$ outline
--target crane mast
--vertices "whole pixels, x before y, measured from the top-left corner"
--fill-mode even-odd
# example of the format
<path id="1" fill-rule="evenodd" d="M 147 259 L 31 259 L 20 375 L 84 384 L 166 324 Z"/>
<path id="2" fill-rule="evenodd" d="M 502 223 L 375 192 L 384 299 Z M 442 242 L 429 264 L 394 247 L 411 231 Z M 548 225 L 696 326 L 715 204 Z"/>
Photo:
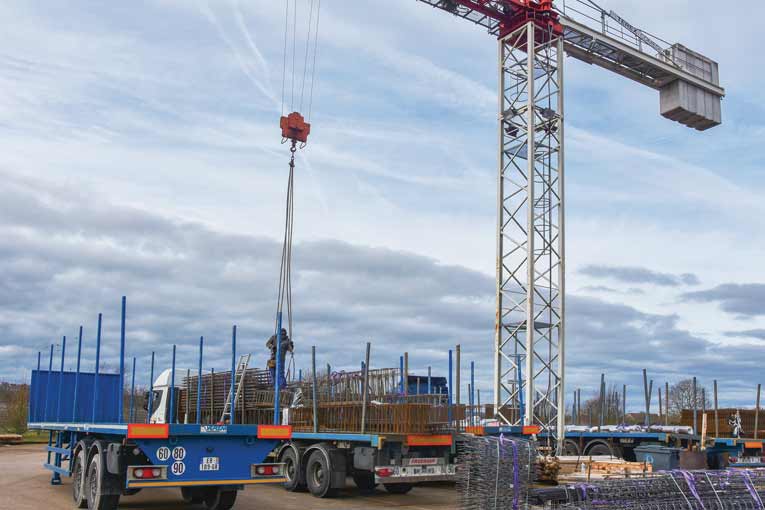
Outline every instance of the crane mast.
<path id="1" fill-rule="evenodd" d="M 608 70 L 660 91 L 660 114 L 701 131 L 721 123 L 720 102 L 725 93 L 720 85 L 716 63 L 678 44 L 671 45 L 629 24 L 626 20 L 588 0 L 569 0 L 558 7 L 550 0 L 418 0 L 481 26 L 498 39 L 498 161 L 496 273 L 496 316 L 494 346 L 494 409 L 497 420 L 509 426 L 539 426 L 550 443 L 561 450 L 565 431 L 565 272 L 564 113 L 564 54 Z M 657 53 L 643 51 L 646 46 Z"/>

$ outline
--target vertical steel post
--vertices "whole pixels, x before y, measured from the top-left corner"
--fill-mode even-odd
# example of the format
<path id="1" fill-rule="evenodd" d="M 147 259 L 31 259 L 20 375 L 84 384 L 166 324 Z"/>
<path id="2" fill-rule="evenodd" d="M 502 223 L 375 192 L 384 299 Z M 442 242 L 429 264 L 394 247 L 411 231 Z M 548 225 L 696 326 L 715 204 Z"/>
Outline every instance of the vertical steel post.
<path id="1" fill-rule="evenodd" d="M 154 376 L 155 353 L 153 350 L 151 355 L 150 372 L 150 377 L 149 392 L 147 410 L 147 423 L 151 423 L 151 420 L 153 412 L 153 400 L 154 394 L 153 390 Z"/>
<path id="2" fill-rule="evenodd" d="M 693 428 L 694 434 L 697 434 L 698 429 L 697 426 L 697 380 L 694 375 L 692 382 L 692 398 L 693 400 L 692 404 L 693 416 Z"/>
<path id="3" fill-rule="evenodd" d="M 124 365 L 125 357 L 125 330 L 126 308 L 126 297 L 122 295 L 121 308 L 121 317 L 120 340 L 119 380 L 118 411 L 118 423 L 123 423 L 124 391 L 124 373 L 125 369 Z"/>
<path id="4" fill-rule="evenodd" d="M 405 386 L 404 379 L 404 357 L 400 355 L 400 395 L 404 395 L 405 390 L 404 387 Z"/>
<path id="5" fill-rule="evenodd" d="M 659 414 L 659 421 L 662 422 L 663 420 L 664 412 L 663 414 L 663 409 L 662 390 L 660 386 L 658 388 L 658 394 Z"/>
<path id="6" fill-rule="evenodd" d="M 755 412 L 754 431 L 754 439 L 758 439 L 759 418 L 760 404 L 761 388 L 761 384 L 758 383 L 757 387 L 756 400 Z"/>
<path id="7" fill-rule="evenodd" d="M 200 336 L 199 347 L 198 373 L 197 382 L 197 389 L 196 412 L 196 423 L 201 425 L 201 404 L 202 382 L 203 356 L 203 348 L 204 340 L 203 336 Z"/>
<path id="8" fill-rule="evenodd" d="M 176 358 L 176 346 L 174 343 L 172 350 L 171 377 L 171 382 L 169 392 L 168 415 L 167 423 L 175 423 L 175 408 L 176 410 L 175 401 L 175 380 Z"/>
<path id="9" fill-rule="evenodd" d="M 129 423 L 134 423 L 134 412 L 135 390 L 135 379 L 136 361 L 136 357 L 133 357 L 132 361 L 131 380 L 131 387 L 129 399 L 129 415 L 128 417 Z"/>
<path id="10" fill-rule="evenodd" d="M 98 318 L 96 344 L 96 352 L 94 376 L 92 411 L 92 423 L 96 423 L 98 404 L 98 390 L 99 386 L 100 358 L 101 335 L 102 323 L 102 314 L 98 313 Z"/>
<path id="11" fill-rule="evenodd" d="M 282 338 L 281 334 L 282 326 L 282 312 L 277 313 L 277 332 L 276 339 L 277 343 L 276 348 L 276 373 L 274 391 L 275 391 L 274 400 L 274 424 L 279 425 L 281 421 L 280 412 L 281 412 L 280 405 L 280 396 L 282 375 L 281 373 L 282 369 L 281 362 L 281 348 Z"/>
<path id="12" fill-rule="evenodd" d="M 427 385 L 428 391 L 427 389 L 428 395 L 432 394 L 432 381 L 431 370 L 431 366 L 428 366 L 428 380 Z"/>
<path id="13" fill-rule="evenodd" d="M 66 340 L 66 336 L 63 336 L 62 341 L 62 345 L 61 360 L 59 378 L 59 384 L 57 400 L 56 417 L 57 421 L 61 423 L 61 403 L 63 386 L 64 370 L 65 362 Z"/>
<path id="14" fill-rule="evenodd" d="M 235 324 L 232 329 L 231 360 L 231 371 L 230 398 L 229 400 L 231 404 L 230 411 L 230 424 L 235 424 L 235 389 L 236 367 L 236 339 L 237 327 Z"/>
<path id="15" fill-rule="evenodd" d="M 714 404 L 715 438 L 719 437 L 719 433 L 718 410 L 718 394 L 717 381 L 716 378 L 713 382 Z"/>
<path id="16" fill-rule="evenodd" d="M 665 420 L 665 425 L 669 426 L 669 386 L 668 381 L 665 381 L 665 409 L 667 410 Z"/>
<path id="17" fill-rule="evenodd" d="M 458 407 L 461 402 L 461 347 L 458 343 L 455 348 L 455 403 Z"/>
<path id="18" fill-rule="evenodd" d="M 408 397 L 409 391 L 409 365 L 408 352 L 405 352 L 404 355 L 404 395 Z"/>
<path id="19" fill-rule="evenodd" d="M 83 335 L 83 328 L 81 325 L 79 328 L 76 368 L 74 389 L 73 400 L 72 417 L 72 421 L 77 421 L 77 412 L 79 385 L 81 366 L 82 339 Z"/>
<path id="20" fill-rule="evenodd" d="M 302 383 L 302 369 L 301 367 L 298 371 L 298 382 Z"/>
<path id="21" fill-rule="evenodd" d="M 474 396 L 475 390 L 475 366 L 474 361 L 470 361 L 470 376 L 471 388 L 469 393 L 470 397 L 470 403 L 471 413 L 470 411 L 471 419 L 471 425 L 475 425 L 475 400 Z"/>
<path id="22" fill-rule="evenodd" d="M 536 50 L 535 25 L 531 22 L 527 24 L 526 40 L 527 54 L 527 101 L 525 114 L 527 118 L 526 161 L 527 165 L 526 172 L 527 177 L 526 186 L 526 230 L 527 234 L 526 243 L 526 280 L 529 286 L 526 290 L 525 321 L 526 383 L 526 406 L 523 425 L 532 425 L 535 420 L 535 403 L 537 399 L 535 385 L 535 365 L 534 361 L 536 326 L 535 303 L 537 297 L 534 290 L 537 279 L 535 243 L 536 239 L 535 224 L 535 201 L 536 197 L 535 182 L 537 177 L 536 158 L 536 110 L 535 106 L 536 94 Z"/>
<path id="23" fill-rule="evenodd" d="M 605 411 L 605 403 L 606 395 L 605 376 L 602 372 L 601 377 L 599 395 L 599 417 L 598 432 L 601 432 L 603 425 L 604 427 Z"/>
<path id="24" fill-rule="evenodd" d="M 318 392 L 317 388 L 318 384 L 318 380 L 316 368 L 316 347 L 312 346 L 312 396 L 313 418 L 313 431 L 316 435 L 319 431 L 318 412 Z"/>
<path id="25" fill-rule="evenodd" d="M 647 370 L 643 368 L 644 395 L 644 401 L 645 409 L 644 424 L 646 427 L 649 426 L 649 402 Z"/>
<path id="26" fill-rule="evenodd" d="M 31 405 L 33 399 L 30 399 L 30 409 L 29 414 L 31 419 L 36 422 L 40 421 L 39 412 L 40 401 L 39 397 L 41 382 L 41 351 L 38 351 L 37 362 L 37 383 L 35 386 L 35 396 L 34 401 L 35 405 L 33 409 Z"/>
<path id="27" fill-rule="evenodd" d="M 361 432 L 362 434 L 366 433 L 366 420 L 368 400 L 368 395 L 369 391 L 368 387 L 369 381 L 369 367 L 370 359 L 371 343 L 367 341 L 366 345 L 365 362 L 364 361 L 363 380 L 362 412 L 361 425 Z"/>
<path id="28" fill-rule="evenodd" d="M 563 38 L 558 38 L 557 43 L 556 57 L 557 61 L 558 115 L 556 127 L 558 131 L 558 180 L 557 178 L 559 204 L 558 209 L 558 281 L 558 311 L 559 315 L 557 353 L 557 374 L 559 386 L 557 393 L 558 405 L 557 430 L 557 454 L 562 455 L 565 436 L 565 368 L 566 290 L 565 282 L 566 262 L 565 223 L 565 132 L 564 62 L 564 43 Z"/>
<path id="29" fill-rule="evenodd" d="M 453 383 L 453 378 L 452 374 L 453 370 L 453 357 L 451 348 L 448 352 L 448 385 L 447 408 L 448 422 L 450 427 L 452 422 L 452 405 Z"/>

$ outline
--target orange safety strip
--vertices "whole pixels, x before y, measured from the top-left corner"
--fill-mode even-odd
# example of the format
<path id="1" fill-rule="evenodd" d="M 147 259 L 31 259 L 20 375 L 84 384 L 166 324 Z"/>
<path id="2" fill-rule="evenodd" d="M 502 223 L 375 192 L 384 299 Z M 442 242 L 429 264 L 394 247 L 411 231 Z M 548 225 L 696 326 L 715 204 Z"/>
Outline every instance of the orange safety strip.
<path id="1" fill-rule="evenodd" d="M 466 428 L 466 432 L 470 434 L 479 435 L 485 435 L 485 428 L 482 426 L 467 426 Z"/>
<path id="2" fill-rule="evenodd" d="M 259 425 L 258 428 L 257 437 L 261 439 L 290 439 L 292 434 L 292 426 L 284 425 Z"/>
<path id="3" fill-rule="evenodd" d="M 128 485 L 132 487 L 160 487 L 195 486 L 218 485 L 244 485 L 268 483 L 284 483 L 288 482 L 288 478 L 282 477 L 281 478 L 261 479 L 251 480 L 253 479 L 237 480 L 218 480 L 196 481 L 169 481 L 155 482 L 129 481 Z"/>
<path id="4" fill-rule="evenodd" d="M 452 435 L 407 435 L 406 442 L 407 446 L 452 446 Z"/>
<path id="5" fill-rule="evenodd" d="M 762 442 L 758 441 L 746 441 L 744 444 L 745 448 L 750 449 L 762 449 L 763 445 Z"/>
<path id="6" fill-rule="evenodd" d="M 535 435 L 540 433 L 541 429 L 541 427 L 537 425 L 532 425 L 528 426 L 523 426 L 522 430 L 522 434 L 525 435 Z"/>
<path id="7" fill-rule="evenodd" d="M 169 437 L 169 424 L 128 424 L 127 438 L 132 439 L 165 439 Z"/>

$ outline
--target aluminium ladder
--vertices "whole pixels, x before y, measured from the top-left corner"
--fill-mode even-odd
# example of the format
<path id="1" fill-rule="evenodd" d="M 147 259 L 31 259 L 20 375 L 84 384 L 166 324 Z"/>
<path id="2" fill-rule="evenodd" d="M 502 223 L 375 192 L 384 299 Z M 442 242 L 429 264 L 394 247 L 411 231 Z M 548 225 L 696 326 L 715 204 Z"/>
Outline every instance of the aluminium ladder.
<path id="1" fill-rule="evenodd" d="M 243 383 L 248 367 L 251 355 L 252 354 L 244 354 L 239 357 L 235 373 L 234 381 L 235 388 L 228 392 L 228 394 L 220 421 L 221 424 L 225 424 L 227 419 L 230 420 L 234 409 L 239 398 L 242 389 Z M 232 401 L 232 394 L 233 396 L 233 404 Z"/>

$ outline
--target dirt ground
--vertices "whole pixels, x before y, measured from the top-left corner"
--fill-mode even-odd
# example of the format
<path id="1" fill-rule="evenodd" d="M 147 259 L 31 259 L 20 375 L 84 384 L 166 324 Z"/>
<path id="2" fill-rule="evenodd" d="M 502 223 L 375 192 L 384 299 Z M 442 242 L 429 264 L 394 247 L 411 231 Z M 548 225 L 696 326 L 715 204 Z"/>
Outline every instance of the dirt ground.
<path id="1" fill-rule="evenodd" d="M 416 487 L 408 495 L 391 495 L 381 489 L 368 496 L 361 496 L 350 481 L 348 487 L 334 499 L 318 499 L 306 493 L 290 493 L 278 486 L 251 486 L 239 493 L 235 509 L 277 509 L 282 510 L 343 509 L 396 508 L 402 510 L 455 510 L 455 489 L 447 485 L 441 486 Z M 51 486 L 49 482 L 51 474 L 41 466 L 45 457 L 43 445 L 19 445 L 15 446 L 0 446 L 0 510 L 68 510 L 73 509 L 69 479 L 65 478 L 62 486 Z M 136 496 L 122 497 L 119 508 L 130 509 L 176 509 L 185 508 L 178 489 L 154 489 L 143 491 Z"/>

